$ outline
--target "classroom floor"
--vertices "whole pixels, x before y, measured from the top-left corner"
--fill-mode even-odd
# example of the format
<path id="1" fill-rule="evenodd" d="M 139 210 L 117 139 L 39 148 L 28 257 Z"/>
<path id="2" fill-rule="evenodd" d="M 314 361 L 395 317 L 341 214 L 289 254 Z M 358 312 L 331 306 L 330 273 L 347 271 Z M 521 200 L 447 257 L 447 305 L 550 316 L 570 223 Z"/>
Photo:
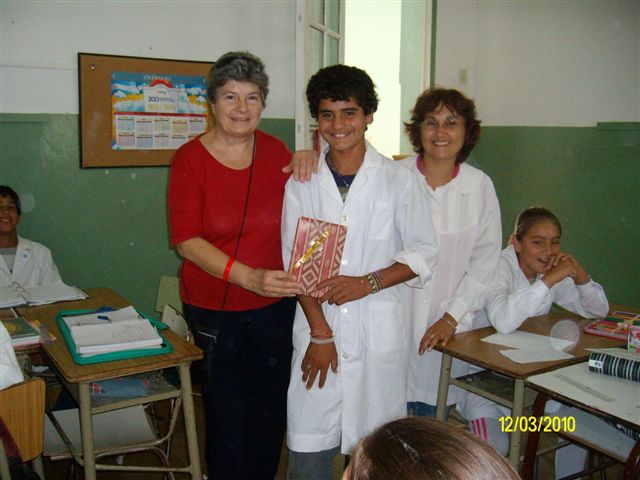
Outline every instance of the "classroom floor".
<path id="1" fill-rule="evenodd" d="M 44 468 L 47 480 L 83 479 L 82 471 L 78 466 L 72 467 L 72 462 L 67 460 L 54 462 L 44 458 Z M 187 462 L 187 454 L 185 444 L 184 427 L 180 418 L 176 428 L 171 454 L 171 461 L 184 466 Z M 98 473 L 98 480 L 151 480 L 162 479 L 162 474 L 142 472 L 111 472 L 103 471 Z M 200 458 L 204 460 L 204 429 L 199 427 L 204 424 L 204 415 L 202 397 L 195 394 L 194 399 L 200 450 Z M 548 454 L 540 457 L 538 480 L 554 480 L 553 459 L 553 454 Z M 159 464 L 158 458 L 151 454 L 140 453 L 128 455 L 124 460 L 124 465 L 147 464 Z M 610 480 L 621 479 L 623 470 L 621 465 L 615 465 L 606 470 L 606 479 Z M 337 457 L 334 463 L 334 480 L 341 480 L 344 457 Z M 286 449 L 283 449 L 279 470 L 275 480 L 283 480 L 286 463 Z M 543 436 L 541 442 L 541 448 L 554 444 L 555 436 Z M 455 419 L 450 419 L 450 423 L 457 428 L 463 428 Z M 184 474 L 176 474 L 175 478 L 179 480 L 189 478 Z M 203 463 L 202 468 L 204 475 L 208 471 Z M 102 461 L 108 463 L 114 463 L 116 459 Z M 197 386 L 193 388 L 197 392 Z M 596 473 L 595 478 L 599 478 Z"/>

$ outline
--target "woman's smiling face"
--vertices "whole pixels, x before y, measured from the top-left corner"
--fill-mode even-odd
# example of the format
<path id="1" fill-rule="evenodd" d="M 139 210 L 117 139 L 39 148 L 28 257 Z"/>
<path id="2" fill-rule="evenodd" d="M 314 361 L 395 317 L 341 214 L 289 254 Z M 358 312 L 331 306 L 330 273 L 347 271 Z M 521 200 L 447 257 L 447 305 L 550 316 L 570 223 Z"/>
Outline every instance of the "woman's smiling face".
<path id="1" fill-rule="evenodd" d="M 257 128 L 260 121 L 263 104 L 260 88 L 254 83 L 229 80 L 224 86 L 220 88 L 217 94 L 216 100 L 212 105 L 212 110 L 215 116 L 216 128 L 218 128 L 228 135 L 235 136 L 244 136 L 252 134 Z"/>
<path id="2" fill-rule="evenodd" d="M 424 156 L 426 161 L 449 161 L 454 162 L 458 153 L 464 145 L 465 139 L 465 119 L 442 104 L 437 109 L 426 114 L 421 126 L 422 136 L 422 144 L 424 151 Z"/>

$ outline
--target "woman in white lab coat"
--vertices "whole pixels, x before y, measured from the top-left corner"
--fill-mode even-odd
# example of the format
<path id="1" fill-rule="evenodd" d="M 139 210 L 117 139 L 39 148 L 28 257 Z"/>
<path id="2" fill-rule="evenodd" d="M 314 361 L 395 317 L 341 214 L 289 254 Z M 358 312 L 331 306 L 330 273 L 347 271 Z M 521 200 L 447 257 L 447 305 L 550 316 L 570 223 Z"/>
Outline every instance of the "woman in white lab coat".
<path id="1" fill-rule="evenodd" d="M 475 103 L 457 90 L 434 88 L 426 91 L 417 99 L 410 122 L 404 124 L 417 156 L 401 161 L 409 168 L 420 173 L 424 180 L 421 187 L 429 200 L 433 222 L 438 238 L 438 266 L 433 279 L 424 289 L 412 288 L 410 308 L 413 321 L 413 331 L 408 382 L 409 414 L 434 416 L 442 354 L 431 349 L 439 343 L 446 344 L 455 333 L 471 329 L 474 312 L 482 308 L 485 300 L 486 287 L 494 274 L 501 246 L 501 221 L 499 204 L 491 179 L 481 171 L 465 163 L 480 136 L 480 122 L 476 119 Z M 450 405 L 456 403 L 465 395 L 458 387 L 450 387 L 447 401 Z M 468 364 L 454 360 L 452 375 L 456 377 L 466 373 Z"/>
<path id="2" fill-rule="evenodd" d="M 50 250 L 42 244 L 17 236 L 17 226 L 20 220 L 21 212 L 20 200 L 17 194 L 12 188 L 2 185 L 0 189 L 0 286 L 4 287 L 15 282 L 25 287 L 62 282 L 59 272 L 52 258 Z"/>

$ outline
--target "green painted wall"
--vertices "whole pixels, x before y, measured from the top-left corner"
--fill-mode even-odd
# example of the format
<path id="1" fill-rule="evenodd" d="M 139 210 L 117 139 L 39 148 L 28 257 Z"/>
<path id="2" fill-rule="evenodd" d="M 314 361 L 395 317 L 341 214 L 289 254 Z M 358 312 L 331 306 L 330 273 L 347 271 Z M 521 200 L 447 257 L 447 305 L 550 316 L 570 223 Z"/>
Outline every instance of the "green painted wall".
<path id="1" fill-rule="evenodd" d="M 30 192 L 36 197 L 35 209 L 22 215 L 20 234 L 50 246 L 65 281 L 83 287 L 111 286 L 146 311 L 152 311 L 159 277 L 164 274 L 175 275 L 180 261 L 169 247 L 165 199 L 168 169 L 164 167 L 143 168 L 79 169 L 78 115 L 0 114 L 0 183 L 13 186 L 19 193 Z M 487 172 L 494 180 L 502 208 L 505 239 L 518 210 L 533 204 L 545 205 L 558 215 L 563 224 L 563 247 L 583 262 L 595 279 L 604 285 L 611 301 L 640 306 L 640 196 L 638 190 L 640 175 L 640 125 L 587 128 L 486 127 L 472 162 Z M 290 119 L 264 119 L 261 128 L 282 138 L 291 148 L 294 144 L 294 121 Z"/>
<path id="2" fill-rule="evenodd" d="M 18 232 L 23 236 L 43 243 L 49 247 L 65 281 L 85 288 L 110 286 L 147 312 L 153 312 L 158 282 L 161 275 L 176 275 L 180 260 L 169 246 L 166 212 L 167 167 L 80 169 L 78 115 L 48 115 L 0 114 L 0 183 L 12 186 L 19 194 L 32 193 L 36 202 L 32 212 L 23 212 Z M 294 120 L 264 119 L 260 128 L 281 138 L 291 149 L 294 145 Z"/>
<path id="3" fill-rule="evenodd" d="M 640 306 L 640 123 L 630 124 L 602 124 L 596 128 L 506 127 L 484 127 L 480 142 L 474 151 L 472 162 L 492 177 L 501 205 L 505 242 L 512 228 L 517 212 L 529 206 L 540 205 L 548 208 L 557 215 L 563 226 L 562 249 L 575 256 L 587 269 L 595 280 L 603 285 L 611 302 Z"/>

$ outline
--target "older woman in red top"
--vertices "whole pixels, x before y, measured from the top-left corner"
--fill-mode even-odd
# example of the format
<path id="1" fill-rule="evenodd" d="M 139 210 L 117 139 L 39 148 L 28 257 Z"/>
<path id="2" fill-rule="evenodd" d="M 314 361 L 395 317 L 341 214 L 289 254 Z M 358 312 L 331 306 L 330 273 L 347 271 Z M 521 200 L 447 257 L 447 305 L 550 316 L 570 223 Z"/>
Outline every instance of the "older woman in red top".
<path id="1" fill-rule="evenodd" d="M 282 268 L 280 226 L 284 187 L 289 176 L 282 171 L 290 163 L 291 153 L 281 141 L 257 129 L 268 91 L 268 79 L 261 60 L 246 52 L 229 52 L 218 59 L 212 68 L 208 95 L 215 121 L 213 128 L 178 149 L 172 161 L 168 196 L 171 243 L 184 259 L 181 269 L 181 291 L 186 314 L 197 343 L 205 352 L 203 364 L 207 442 L 206 451 L 209 479 L 273 479 L 277 469 L 285 428 L 287 391 L 292 350 L 291 333 L 295 304 L 294 296 L 299 288 L 291 275 Z"/>

